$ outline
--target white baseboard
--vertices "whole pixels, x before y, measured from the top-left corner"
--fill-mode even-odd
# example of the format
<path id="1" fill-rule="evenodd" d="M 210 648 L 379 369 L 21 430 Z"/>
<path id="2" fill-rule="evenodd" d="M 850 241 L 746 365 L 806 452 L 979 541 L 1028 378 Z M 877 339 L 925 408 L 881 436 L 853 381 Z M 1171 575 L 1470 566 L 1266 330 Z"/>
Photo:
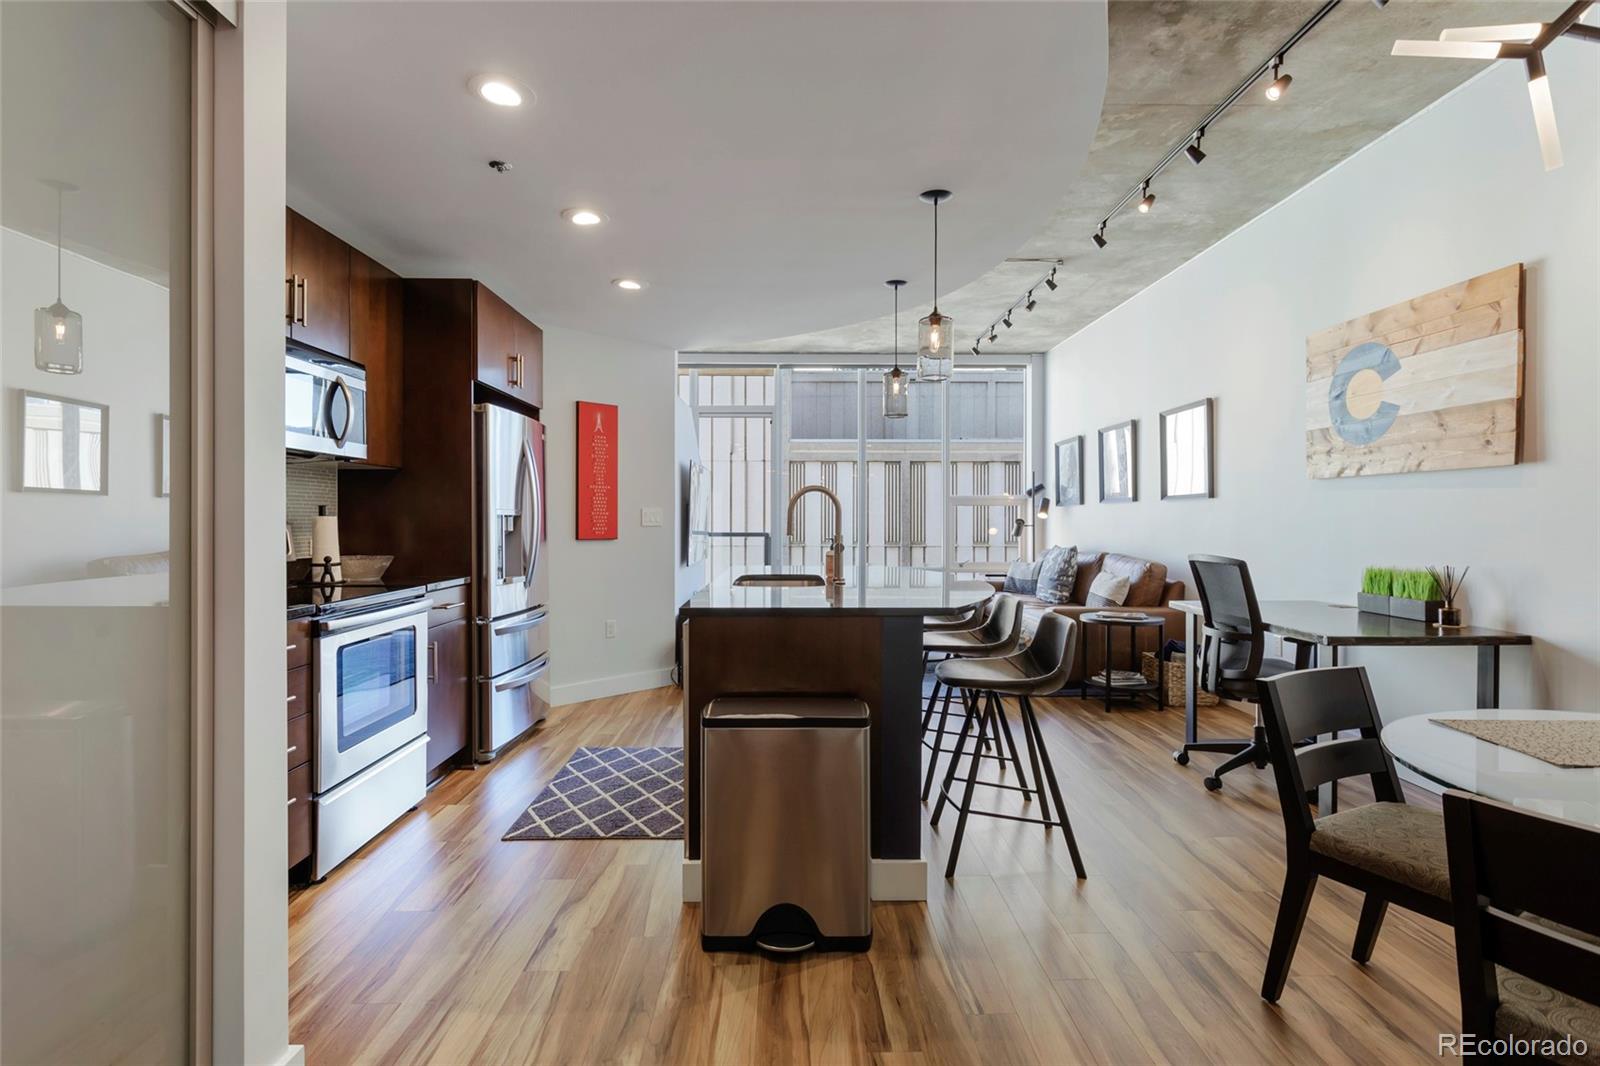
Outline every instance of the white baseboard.
<path id="1" fill-rule="evenodd" d="M 671 683 L 671 667 L 615 675 L 551 686 L 551 701 L 554 706 L 559 706 L 660 687 Z"/>
<path id="2" fill-rule="evenodd" d="M 870 898 L 875 901 L 925 901 L 927 897 L 927 862 L 923 859 L 874 859 L 870 863 Z M 683 902 L 702 902 L 701 860 L 684 859 L 681 864 Z"/>
<path id="3" fill-rule="evenodd" d="M 289 1045 L 279 1057 L 272 1066 L 305 1066 L 305 1051 L 303 1045 Z"/>

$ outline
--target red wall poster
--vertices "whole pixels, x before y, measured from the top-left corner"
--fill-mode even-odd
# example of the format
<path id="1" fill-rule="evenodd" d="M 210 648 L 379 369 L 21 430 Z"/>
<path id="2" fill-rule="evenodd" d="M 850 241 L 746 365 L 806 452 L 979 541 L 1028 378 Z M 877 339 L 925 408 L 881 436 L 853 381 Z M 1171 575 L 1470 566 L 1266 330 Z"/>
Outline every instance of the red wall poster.
<path id="1" fill-rule="evenodd" d="M 577 508 L 577 540 L 613 540 L 618 538 L 618 406 L 610 404 L 579 401 L 577 405 L 578 446 L 576 479 L 578 490 Z"/>

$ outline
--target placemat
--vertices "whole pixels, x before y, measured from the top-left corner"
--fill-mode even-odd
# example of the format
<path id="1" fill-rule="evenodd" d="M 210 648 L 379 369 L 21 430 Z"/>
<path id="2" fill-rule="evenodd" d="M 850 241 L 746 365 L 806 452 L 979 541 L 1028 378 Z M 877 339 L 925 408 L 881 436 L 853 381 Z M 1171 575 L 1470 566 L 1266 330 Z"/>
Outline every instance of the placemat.
<path id="1" fill-rule="evenodd" d="M 1563 768 L 1600 768 L 1600 721 L 1544 719 L 1536 720 L 1484 719 L 1480 720 L 1432 718 L 1432 722 L 1461 731 L 1493 744 L 1511 749 Z"/>

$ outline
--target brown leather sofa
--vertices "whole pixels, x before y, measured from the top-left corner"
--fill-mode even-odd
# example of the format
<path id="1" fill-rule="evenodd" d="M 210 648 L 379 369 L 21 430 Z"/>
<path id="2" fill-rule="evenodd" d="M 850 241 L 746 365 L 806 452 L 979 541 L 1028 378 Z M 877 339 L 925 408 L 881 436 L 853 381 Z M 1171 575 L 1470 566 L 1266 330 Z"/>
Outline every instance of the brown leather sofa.
<path id="1" fill-rule="evenodd" d="M 1069 688 L 1081 684 L 1083 678 L 1104 669 L 1105 633 L 1103 627 L 1082 624 L 1081 615 L 1098 610 L 1083 603 L 1096 576 L 1103 572 L 1129 577 L 1130 587 L 1126 603 L 1120 609 L 1141 611 L 1164 620 L 1162 628 L 1137 630 L 1136 652 L 1158 652 L 1165 640 L 1183 640 L 1184 614 L 1168 605 L 1185 597 L 1184 581 L 1169 581 L 1166 565 L 1116 553 L 1088 551 L 1080 548 L 1077 573 L 1069 605 L 1048 604 L 1034 596 L 1022 596 L 1024 641 L 1030 641 L 1043 614 L 1050 610 L 1078 620 L 1075 630 L 1076 655 L 1068 679 Z M 1116 630 L 1112 638 L 1112 669 L 1139 670 L 1139 654 L 1130 653 L 1127 630 Z"/>

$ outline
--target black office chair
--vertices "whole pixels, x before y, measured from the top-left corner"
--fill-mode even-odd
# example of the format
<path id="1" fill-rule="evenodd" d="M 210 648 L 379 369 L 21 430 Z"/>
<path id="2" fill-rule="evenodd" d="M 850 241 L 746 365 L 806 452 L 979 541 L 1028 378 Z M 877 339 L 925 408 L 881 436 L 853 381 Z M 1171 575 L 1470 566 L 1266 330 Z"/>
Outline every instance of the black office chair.
<path id="1" fill-rule="evenodd" d="M 1258 603 L 1247 566 L 1243 560 L 1207 555 L 1192 555 L 1189 562 L 1203 610 L 1200 686 L 1223 698 L 1256 703 L 1258 680 L 1295 670 L 1295 665 L 1285 660 L 1265 657 L 1265 634 Z M 1207 740 L 1187 743 L 1172 754 L 1179 765 L 1188 765 L 1191 750 L 1233 755 L 1203 781 L 1207 790 L 1220 790 L 1222 775 L 1247 764 L 1263 770 L 1268 764 L 1269 755 L 1262 718 L 1258 708 L 1252 737 Z"/>

